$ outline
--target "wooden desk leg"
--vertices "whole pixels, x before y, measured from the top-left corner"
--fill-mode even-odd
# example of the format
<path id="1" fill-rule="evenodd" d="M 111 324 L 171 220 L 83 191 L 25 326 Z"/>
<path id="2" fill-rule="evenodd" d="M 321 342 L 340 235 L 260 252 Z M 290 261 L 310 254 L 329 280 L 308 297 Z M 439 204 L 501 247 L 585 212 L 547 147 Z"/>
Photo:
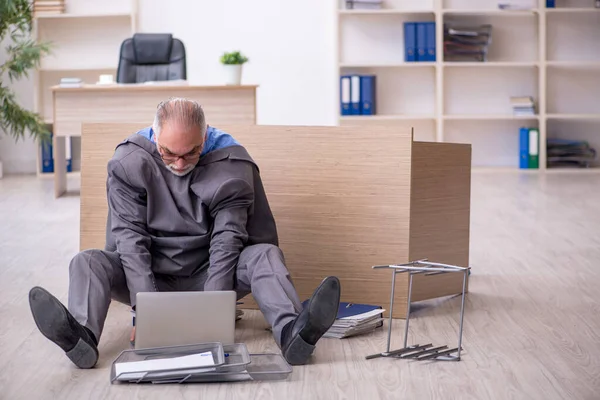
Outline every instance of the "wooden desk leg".
<path id="1" fill-rule="evenodd" d="M 53 139 L 53 147 L 54 169 L 54 176 L 55 198 L 62 196 L 67 190 L 66 158 L 66 141 L 64 136 L 55 136 Z"/>

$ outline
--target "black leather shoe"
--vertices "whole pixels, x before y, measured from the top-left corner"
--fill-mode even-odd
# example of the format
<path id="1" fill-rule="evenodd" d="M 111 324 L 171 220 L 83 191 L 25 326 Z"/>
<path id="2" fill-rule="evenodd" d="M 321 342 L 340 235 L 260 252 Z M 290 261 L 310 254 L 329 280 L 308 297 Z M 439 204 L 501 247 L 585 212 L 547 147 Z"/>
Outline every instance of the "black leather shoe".
<path id="1" fill-rule="evenodd" d="M 313 352 L 317 342 L 329 329 L 333 324 L 337 316 L 340 301 L 341 289 L 340 280 L 336 277 L 326 277 L 315 291 L 297 318 L 284 327 L 282 334 L 282 354 L 289 364 L 294 365 L 301 365 L 306 363 Z"/>
<path id="2" fill-rule="evenodd" d="M 97 341 L 93 334 L 85 327 L 78 323 L 60 301 L 43 288 L 39 287 L 35 287 L 30 290 L 29 295 L 30 308 L 37 327 L 44 336 L 62 348 L 70 360 L 79 368 L 86 369 L 94 367 L 98 359 Z"/>

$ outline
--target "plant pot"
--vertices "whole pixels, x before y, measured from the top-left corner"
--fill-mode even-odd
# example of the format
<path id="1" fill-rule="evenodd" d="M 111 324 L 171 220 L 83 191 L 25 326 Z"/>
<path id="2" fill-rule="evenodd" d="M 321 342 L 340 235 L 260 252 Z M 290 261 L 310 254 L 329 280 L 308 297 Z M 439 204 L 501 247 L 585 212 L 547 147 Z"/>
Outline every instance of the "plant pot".
<path id="1" fill-rule="evenodd" d="M 242 70 L 243 64 L 223 64 L 225 75 L 225 85 L 240 85 L 241 83 Z"/>

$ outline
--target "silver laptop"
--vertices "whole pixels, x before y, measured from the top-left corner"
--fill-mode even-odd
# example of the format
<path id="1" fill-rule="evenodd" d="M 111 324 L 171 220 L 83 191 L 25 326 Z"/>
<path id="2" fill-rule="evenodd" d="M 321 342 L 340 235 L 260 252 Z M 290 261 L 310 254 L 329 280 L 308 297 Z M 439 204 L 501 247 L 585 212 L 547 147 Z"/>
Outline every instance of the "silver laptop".
<path id="1" fill-rule="evenodd" d="M 211 342 L 221 342 L 225 344 L 235 343 L 236 291 L 195 291 L 193 292 L 139 292 L 136 297 L 136 324 L 135 349 L 193 344 Z"/>

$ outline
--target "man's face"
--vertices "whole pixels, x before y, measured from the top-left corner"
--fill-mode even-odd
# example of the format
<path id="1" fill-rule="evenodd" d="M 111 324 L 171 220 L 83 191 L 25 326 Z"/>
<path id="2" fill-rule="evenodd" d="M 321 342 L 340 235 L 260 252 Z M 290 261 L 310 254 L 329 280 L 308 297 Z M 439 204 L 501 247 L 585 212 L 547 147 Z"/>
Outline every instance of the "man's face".
<path id="1" fill-rule="evenodd" d="M 158 151 L 163 161 L 171 172 L 178 176 L 183 176 L 191 172 L 198 161 L 203 148 L 203 142 L 200 128 L 188 129 L 178 124 L 166 123 L 163 126 L 159 136 L 156 141 Z"/>

